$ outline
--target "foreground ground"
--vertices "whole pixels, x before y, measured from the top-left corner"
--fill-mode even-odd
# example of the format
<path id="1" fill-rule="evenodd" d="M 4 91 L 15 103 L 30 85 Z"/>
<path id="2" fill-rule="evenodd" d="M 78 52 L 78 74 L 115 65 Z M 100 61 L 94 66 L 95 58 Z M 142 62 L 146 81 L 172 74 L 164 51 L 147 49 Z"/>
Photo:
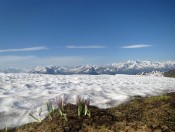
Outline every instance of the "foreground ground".
<path id="1" fill-rule="evenodd" d="M 6 127 L 15 127 L 23 125 L 33 121 L 33 118 L 30 117 L 29 114 L 37 115 L 37 109 L 41 107 L 43 111 L 42 118 L 44 118 L 47 113 L 46 102 L 49 100 L 54 100 L 58 96 L 64 95 L 68 100 L 67 101 L 68 103 L 75 104 L 74 98 L 77 94 L 91 99 L 91 105 L 96 106 L 99 108 L 111 108 L 119 105 L 128 100 L 132 97 L 137 95 L 144 96 L 152 96 L 159 95 L 166 92 L 175 92 L 175 78 L 163 77 L 148 76 L 132 75 L 95 75 L 51 75 L 39 74 L 19 73 L 13 74 L 15 73 L 0 73 L 0 129 L 4 129 Z"/>
<path id="2" fill-rule="evenodd" d="M 77 108 L 75 105 L 67 104 L 66 109 L 68 121 L 62 120 L 58 112 L 56 112 L 52 115 L 53 119 L 51 121 L 49 117 L 47 117 L 40 123 L 36 122 L 32 123 L 16 128 L 12 130 L 8 129 L 8 131 L 25 132 L 63 132 L 77 132 L 75 131 L 84 132 L 126 132 L 124 131 L 131 132 L 160 132 L 162 131 L 167 132 L 171 132 L 175 131 L 175 93 L 170 93 L 165 95 L 148 97 L 144 98 L 139 96 L 135 96 L 129 103 L 122 104 L 117 107 L 106 109 L 99 109 L 95 107 L 90 107 L 91 113 L 92 113 L 91 117 L 85 116 L 77 117 Z"/>

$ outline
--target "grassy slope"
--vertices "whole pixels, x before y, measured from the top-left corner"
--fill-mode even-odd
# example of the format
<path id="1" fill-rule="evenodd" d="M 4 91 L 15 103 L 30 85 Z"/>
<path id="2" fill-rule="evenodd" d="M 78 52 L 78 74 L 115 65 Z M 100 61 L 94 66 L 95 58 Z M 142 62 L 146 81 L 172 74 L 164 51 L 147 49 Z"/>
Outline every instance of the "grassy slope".
<path id="1" fill-rule="evenodd" d="M 168 93 L 170 94 L 160 96 L 150 97 L 143 98 L 138 96 L 134 97 L 131 101 L 125 104 L 121 104 L 120 106 L 108 109 L 99 109 L 95 107 L 90 107 L 92 113 L 92 117 L 87 117 L 83 116 L 78 118 L 76 114 L 77 110 L 76 106 L 69 104 L 65 107 L 68 114 L 68 123 L 61 119 L 58 112 L 53 113 L 53 120 L 51 120 L 47 117 L 40 123 L 30 123 L 10 131 L 23 132 L 45 132 L 43 131 L 50 132 L 60 132 L 67 131 L 74 132 L 78 131 L 83 132 L 117 132 L 121 131 L 121 132 L 125 131 L 132 132 L 150 132 L 155 131 L 159 132 L 164 131 L 166 132 L 175 131 L 175 93 Z"/>

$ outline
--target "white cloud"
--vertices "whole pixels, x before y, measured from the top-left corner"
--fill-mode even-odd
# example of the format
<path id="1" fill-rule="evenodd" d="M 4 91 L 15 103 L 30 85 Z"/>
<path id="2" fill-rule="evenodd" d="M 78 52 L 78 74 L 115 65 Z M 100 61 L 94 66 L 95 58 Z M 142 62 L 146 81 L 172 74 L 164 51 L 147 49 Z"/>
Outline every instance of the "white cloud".
<path id="1" fill-rule="evenodd" d="M 65 56 L 45 57 L 27 56 L 0 56 L 0 68 L 14 67 L 18 68 L 22 68 L 24 67 L 29 68 L 40 65 L 50 65 L 67 66 L 72 66 L 83 65 L 95 63 L 99 58 L 94 57 L 80 56 Z"/>
<path id="2" fill-rule="evenodd" d="M 123 48 L 132 48 L 130 49 L 135 48 L 145 48 L 153 46 L 151 45 L 147 45 L 141 44 L 139 45 L 131 45 L 120 47 Z"/>
<path id="3" fill-rule="evenodd" d="M 35 51 L 42 50 L 46 50 L 49 48 L 45 47 L 41 46 L 43 47 L 35 47 L 25 48 L 11 49 L 6 49 L 0 50 L 0 53 L 7 52 L 15 52 L 28 51 Z"/>
<path id="4" fill-rule="evenodd" d="M 93 49 L 106 48 L 105 46 L 94 45 L 88 46 L 77 46 L 69 45 L 71 46 L 66 46 L 66 48 L 74 49 L 78 48 L 76 49 Z"/>

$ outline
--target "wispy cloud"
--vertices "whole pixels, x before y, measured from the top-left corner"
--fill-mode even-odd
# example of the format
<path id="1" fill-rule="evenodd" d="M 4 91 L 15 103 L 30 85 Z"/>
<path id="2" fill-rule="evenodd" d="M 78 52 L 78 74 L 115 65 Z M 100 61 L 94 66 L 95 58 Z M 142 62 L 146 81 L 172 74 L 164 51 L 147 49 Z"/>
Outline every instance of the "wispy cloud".
<path id="1" fill-rule="evenodd" d="M 25 48 L 11 49 L 4 49 L 0 50 L 0 53 L 7 52 L 16 52 L 29 51 L 34 51 L 43 50 L 47 50 L 48 48 L 43 46 L 41 47 L 35 47 Z"/>
<path id="2" fill-rule="evenodd" d="M 66 48 L 75 49 L 95 49 L 106 48 L 106 46 L 93 45 L 89 46 L 77 46 L 69 45 L 71 46 L 66 46 Z"/>
<path id="3" fill-rule="evenodd" d="M 139 45 L 129 45 L 121 47 L 122 48 L 127 48 L 131 49 L 136 48 L 145 48 L 153 46 L 151 45 L 147 45 L 141 44 Z"/>

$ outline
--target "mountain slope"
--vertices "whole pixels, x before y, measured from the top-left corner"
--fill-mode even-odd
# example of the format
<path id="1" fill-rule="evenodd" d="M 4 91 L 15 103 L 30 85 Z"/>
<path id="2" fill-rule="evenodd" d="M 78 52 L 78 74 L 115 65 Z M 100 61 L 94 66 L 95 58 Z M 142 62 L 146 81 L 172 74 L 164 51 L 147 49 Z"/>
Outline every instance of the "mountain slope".
<path id="1" fill-rule="evenodd" d="M 164 73 L 164 76 L 169 77 L 175 77 L 175 69 L 171 70 L 167 72 Z"/>

